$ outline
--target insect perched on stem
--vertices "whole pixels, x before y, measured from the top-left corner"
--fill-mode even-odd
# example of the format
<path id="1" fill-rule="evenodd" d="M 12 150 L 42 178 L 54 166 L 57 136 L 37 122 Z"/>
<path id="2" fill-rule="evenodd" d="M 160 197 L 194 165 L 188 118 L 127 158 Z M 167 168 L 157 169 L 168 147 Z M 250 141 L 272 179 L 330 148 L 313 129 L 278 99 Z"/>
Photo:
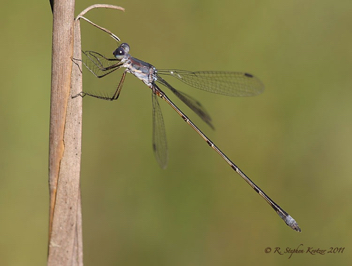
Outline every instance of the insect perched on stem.
<path id="1" fill-rule="evenodd" d="M 262 82 L 251 74 L 240 72 L 204 71 L 190 71 L 173 69 L 161 70 L 148 63 L 133 57 L 129 53 L 130 47 L 127 43 L 123 43 L 113 52 L 114 58 L 107 58 L 97 52 L 91 51 L 83 52 L 87 60 L 83 62 L 85 65 L 96 77 L 101 78 L 121 68 L 126 68 L 114 94 L 110 98 L 83 92 L 75 96 L 90 96 L 106 100 L 117 100 L 120 94 L 127 73 L 133 74 L 152 90 L 153 121 L 153 148 L 157 161 L 162 168 L 166 168 L 167 164 L 167 146 L 165 130 L 163 119 L 160 107 L 158 102 L 158 98 L 162 99 L 168 104 L 181 116 L 183 120 L 195 130 L 211 148 L 217 152 L 228 164 L 237 173 L 268 203 L 285 222 L 289 226 L 300 233 L 301 230 L 295 220 L 277 204 L 272 200 L 223 153 L 167 96 L 158 85 L 161 84 L 170 90 L 205 122 L 213 128 L 210 116 L 198 101 L 186 94 L 177 90 L 166 81 L 162 76 L 171 76 L 195 88 L 214 93 L 230 96 L 253 96 L 262 93 L 264 89 Z"/>

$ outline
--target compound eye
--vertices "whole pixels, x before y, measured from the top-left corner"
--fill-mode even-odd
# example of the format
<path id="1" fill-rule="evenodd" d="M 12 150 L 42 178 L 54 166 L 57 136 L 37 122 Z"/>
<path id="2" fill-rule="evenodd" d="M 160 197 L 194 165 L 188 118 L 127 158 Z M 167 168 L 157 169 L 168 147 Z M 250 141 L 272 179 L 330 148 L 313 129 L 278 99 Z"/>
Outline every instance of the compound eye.
<path id="1" fill-rule="evenodd" d="M 129 50 L 129 45 L 126 43 L 124 43 L 120 45 L 113 53 L 113 54 L 117 59 L 122 60 L 124 56 L 128 54 Z"/>
<path id="2" fill-rule="evenodd" d="M 118 47 L 113 53 L 113 55 L 116 57 L 114 58 L 121 59 L 124 57 L 125 53 L 125 51 L 120 47 Z"/>

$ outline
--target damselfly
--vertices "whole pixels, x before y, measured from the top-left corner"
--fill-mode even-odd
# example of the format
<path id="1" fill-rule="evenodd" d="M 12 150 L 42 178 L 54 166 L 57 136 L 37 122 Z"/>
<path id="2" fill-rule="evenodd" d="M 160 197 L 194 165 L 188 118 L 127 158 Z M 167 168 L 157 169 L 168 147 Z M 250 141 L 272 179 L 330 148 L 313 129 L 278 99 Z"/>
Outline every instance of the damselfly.
<path id="1" fill-rule="evenodd" d="M 203 138 L 210 147 L 214 150 L 228 163 L 230 167 L 242 177 L 276 212 L 285 222 L 289 226 L 293 229 L 300 232 L 301 230 L 296 222 L 293 218 L 271 199 L 248 177 L 180 110 L 157 85 L 162 84 L 172 92 L 201 118 L 206 123 L 213 128 L 210 116 L 198 101 L 186 94 L 177 90 L 162 78 L 161 75 L 172 76 L 185 83 L 195 88 L 214 93 L 230 96 L 253 96 L 261 93 L 264 89 L 262 82 L 251 74 L 240 72 L 204 71 L 189 71 L 173 69 L 163 70 L 157 69 L 152 65 L 133 57 L 129 54 L 130 48 L 127 43 L 123 43 L 113 52 L 114 58 L 107 58 L 97 52 L 91 51 L 82 52 L 86 57 L 84 64 L 96 77 L 101 78 L 121 68 L 126 68 L 114 94 L 110 97 L 106 97 L 85 92 L 83 92 L 73 97 L 80 96 L 90 96 L 106 100 L 117 100 L 119 96 L 127 73 L 131 73 L 146 84 L 152 90 L 153 122 L 153 148 L 155 155 L 157 161 L 162 168 L 166 168 L 168 158 L 166 136 L 162 113 L 158 101 L 158 96 L 168 103 L 183 119 L 188 124 Z"/>

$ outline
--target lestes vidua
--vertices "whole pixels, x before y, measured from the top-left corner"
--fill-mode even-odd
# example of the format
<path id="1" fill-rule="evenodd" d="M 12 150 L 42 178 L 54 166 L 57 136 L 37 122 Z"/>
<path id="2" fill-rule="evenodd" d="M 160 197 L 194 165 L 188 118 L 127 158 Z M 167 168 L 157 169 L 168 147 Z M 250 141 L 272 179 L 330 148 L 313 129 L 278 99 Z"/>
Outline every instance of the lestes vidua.
<path id="1" fill-rule="evenodd" d="M 91 51 L 83 52 L 87 61 L 83 61 L 84 64 L 96 77 L 101 78 L 121 68 L 125 68 L 117 88 L 112 97 L 106 97 L 83 92 L 72 97 L 82 96 L 83 97 L 87 95 L 101 99 L 108 100 L 117 100 L 120 94 L 125 79 L 126 73 L 132 74 L 146 84 L 152 91 L 153 121 L 153 148 L 156 159 L 162 168 L 166 168 L 168 155 L 165 129 L 161 111 L 157 97 L 161 98 L 177 112 L 187 124 L 191 126 L 206 142 L 215 151 L 227 162 L 229 166 L 243 178 L 275 211 L 285 222 L 289 226 L 294 230 L 301 232 L 301 229 L 293 218 L 277 204 L 271 199 L 248 177 L 181 111 L 156 84 L 162 84 L 172 92 L 201 118 L 205 122 L 212 128 L 211 119 L 209 115 L 200 103 L 188 95 L 177 90 L 162 78 L 161 75 L 172 76 L 185 83 L 195 88 L 214 93 L 230 96 L 253 96 L 261 93 L 265 89 L 260 80 L 250 74 L 242 72 L 200 71 L 195 72 L 173 69 L 161 70 L 148 63 L 133 57 L 129 54 L 130 47 L 127 43 L 123 43 L 113 52 L 114 58 L 107 58 L 97 52 Z"/>

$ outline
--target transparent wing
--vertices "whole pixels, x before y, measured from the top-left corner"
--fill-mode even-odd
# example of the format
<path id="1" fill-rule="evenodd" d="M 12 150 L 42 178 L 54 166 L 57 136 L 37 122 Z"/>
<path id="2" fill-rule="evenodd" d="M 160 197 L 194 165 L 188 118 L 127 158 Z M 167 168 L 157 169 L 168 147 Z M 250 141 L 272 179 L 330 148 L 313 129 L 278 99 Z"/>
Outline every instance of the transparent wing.
<path id="1" fill-rule="evenodd" d="M 164 169 L 167 167 L 168 159 L 168 153 L 166 135 L 164 123 L 162 114 L 159 103 L 158 102 L 158 98 L 156 94 L 152 92 L 152 105 L 153 127 L 153 150 L 157 161 L 162 169 Z"/>
<path id="2" fill-rule="evenodd" d="M 157 82 L 158 82 L 163 85 L 170 89 L 174 94 L 192 110 L 205 122 L 213 129 L 214 129 L 214 127 L 211 122 L 211 118 L 207 111 L 205 109 L 201 104 L 201 103 L 190 96 L 184 93 L 177 90 L 168 83 L 158 75 Z"/>
<path id="3" fill-rule="evenodd" d="M 238 97 L 245 96 L 253 96 L 262 93 L 264 89 L 263 83 L 257 78 L 249 73 L 241 72 L 210 71 L 191 71 L 171 69 L 165 70 L 158 70 L 158 74 L 172 76 L 183 82 L 188 85 L 205 91 L 228 96 L 234 96 Z"/>
<path id="4" fill-rule="evenodd" d="M 96 76 L 96 77 L 101 78 L 120 68 L 121 64 L 120 61 L 115 58 L 107 58 L 104 56 L 96 52 L 92 51 L 82 51 L 83 55 L 82 60 L 82 62 L 88 70 Z"/>

